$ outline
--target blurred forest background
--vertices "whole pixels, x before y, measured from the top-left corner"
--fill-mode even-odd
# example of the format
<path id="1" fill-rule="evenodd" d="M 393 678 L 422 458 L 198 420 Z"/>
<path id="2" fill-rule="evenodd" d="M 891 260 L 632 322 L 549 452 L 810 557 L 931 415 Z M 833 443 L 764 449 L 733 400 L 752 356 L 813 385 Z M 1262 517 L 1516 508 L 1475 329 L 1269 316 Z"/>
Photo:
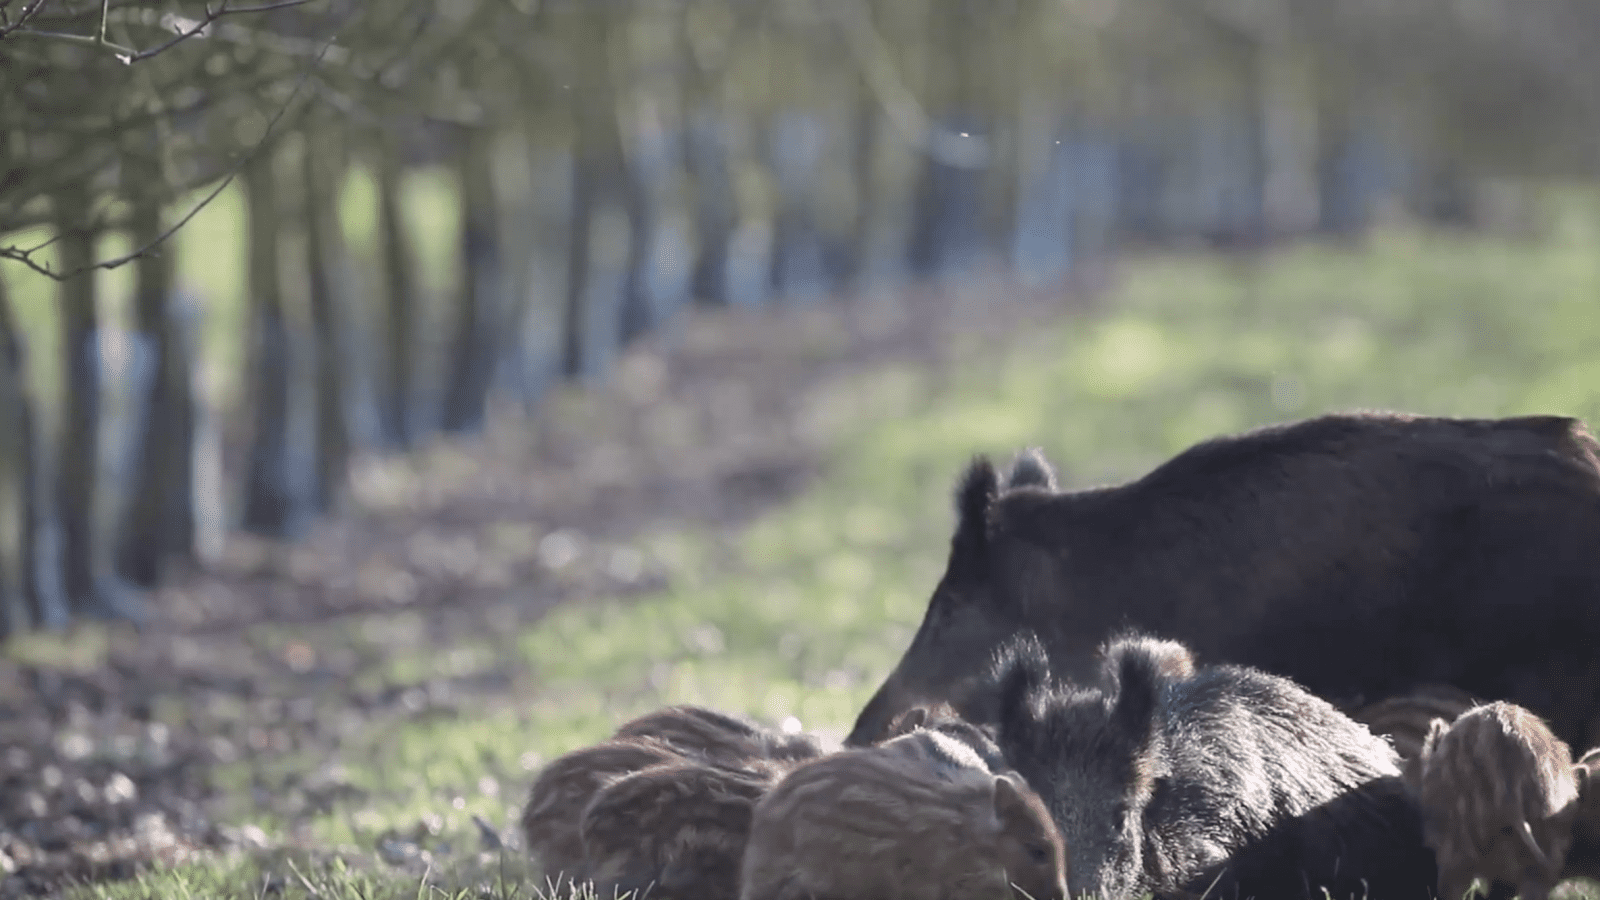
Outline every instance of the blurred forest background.
<path id="1" fill-rule="evenodd" d="M 0 638 L 94 620 L 150 620 L 149 591 L 215 564 L 238 535 L 291 544 L 351 510 L 359 460 L 420 458 L 440 435 L 476 435 L 543 410 L 563 384 L 604 395 L 640 339 L 683 341 L 694 309 L 762 309 L 771 324 L 737 333 L 747 375 L 814 339 L 782 310 L 849 307 L 873 296 L 990 292 L 986 316 L 1025 320 L 1023 295 L 1099 296 L 1136 262 L 1201 251 L 1203 269 L 1145 268 L 1121 303 L 1178 324 L 1174 334 L 1136 323 L 1083 333 L 1105 402 L 1179 425 L 1135 446 L 1117 472 L 1265 415 L 1320 411 L 1319 403 L 1440 400 L 1425 412 L 1482 414 L 1575 395 L 1466 379 L 1496 340 L 1521 378 L 1543 349 L 1589 353 L 1570 309 L 1514 335 L 1524 275 L 1558 263 L 1457 247 L 1428 258 L 1428 288 L 1390 257 L 1288 257 L 1287 269 L 1262 262 L 1287 245 L 1357 247 L 1397 221 L 1464 235 L 1533 236 L 1552 196 L 1585 196 L 1600 164 L 1600 6 L 1582 0 L 215 0 L 0 0 Z M 1319 314 L 1295 298 L 1338 291 L 1382 270 L 1394 277 L 1379 290 L 1419 368 L 1382 367 L 1342 323 L 1327 365 L 1386 373 L 1394 384 L 1449 356 L 1432 378 L 1484 401 L 1458 410 L 1459 394 L 1328 389 L 1309 371 L 1294 381 L 1263 374 L 1296 354 L 1262 337 L 1227 361 L 1222 379 L 1266 378 L 1259 408 L 1215 391 L 1144 408 L 1133 394 L 1180 374 L 1200 385 L 1218 359 L 1179 351 L 1175 332 L 1220 348 L 1252 329 L 1309 327 Z M 972 452 L 970 437 L 1036 443 L 1038 416 L 988 407 L 963 428 L 919 434 L 952 453 Z M 913 622 L 926 595 L 915 569 L 906 595 L 849 627 L 880 636 L 885 615 Z M 304 638 L 273 636 L 273 654 L 301 676 L 323 665 Z M 614 580 L 647 585 L 650 561 L 616 552 L 605 565 Z M 546 562 L 579 556 L 578 539 L 559 530 L 535 542 Z M 1570 228 L 1559 266 L 1594 257 L 1600 237 Z M 1140 426 L 1084 413 L 1073 428 L 1127 437 Z M 945 471 L 917 470 L 935 520 Z M 1440 272 L 1494 282 L 1472 300 Z M 28 668 L 30 697 L 68 690 Z M 858 687 L 842 682 L 824 718 L 848 709 Z M 0 822 L 42 819 L 55 793 Z M 1587 395 L 1536 410 L 1577 413 L 1593 405 Z M 383 829 L 351 820 L 334 829 L 342 839 Z M 0 754 L 0 777 L 39 762 Z M 414 713 L 427 704 L 398 688 L 389 699 Z M 1216 299 L 1243 278 L 1255 287 L 1246 299 Z M 725 641 L 694 630 L 700 652 Z M 938 556 L 937 528 L 917 551 Z"/>
<path id="2" fill-rule="evenodd" d="M 480 429 L 492 396 L 532 406 L 553 382 L 601 376 L 620 348 L 696 304 L 741 306 L 847 297 L 870 283 L 956 278 L 999 263 L 1036 282 L 1069 279 L 1127 247 L 1199 241 L 1234 251 L 1308 233 L 1359 235 L 1386 208 L 1463 226 L 1514 215 L 1518 178 L 1591 175 L 1599 161 L 1600 74 L 1584 62 L 1600 47 L 1600 10 L 1579 0 L 1410 0 L 1404 4 L 1278 0 L 795 0 L 743 4 L 694 0 L 189 3 L 9 1 L 0 6 L 0 223 L 3 284 L 0 481 L 0 631 L 18 631 L 83 615 L 138 616 L 135 588 L 155 585 L 164 566 L 214 548 L 227 526 L 289 539 L 339 502 L 352 448 L 407 449 L 430 433 Z"/>

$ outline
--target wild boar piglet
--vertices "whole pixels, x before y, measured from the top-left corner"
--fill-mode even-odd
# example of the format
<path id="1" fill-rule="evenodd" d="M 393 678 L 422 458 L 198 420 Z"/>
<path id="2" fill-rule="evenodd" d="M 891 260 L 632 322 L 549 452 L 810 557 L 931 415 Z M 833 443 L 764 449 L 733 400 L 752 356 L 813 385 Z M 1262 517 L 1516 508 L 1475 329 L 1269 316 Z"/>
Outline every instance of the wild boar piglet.
<path id="1" fill-rule="evenodd" d="M 1479 702 L 1470 694 L 1446 684 L 1431 684 L 1416 687 L 1402 695 L 1359 706 L 1351 712 L 1352 718 L 1366 725 L 1375 734 L 1389 738 L 1402 760 L 1415 759 L 1435 719 L 1453 720 Z"/>
<path id="2" fill-rule="evenodd" d="M 654 897 L 663 900 L 737 900 L 739 875 L 755 804 L 776 782 L 783 769 L 765 762 L 738 769 L 694 760 L 647 769 L 616 780 L 603 787 L 583 813 L 580 828 L 585 864 L 578 880 L 593 881 L 597 897 L 610 898 L 632 890 L 636 897 Z"/>
<path id="3" fill-rule="evenodd" d="M 554 759 L 543 768 L 530 790 L 520 822 L 527 852 L 533 857 L 547 877 L 557 883 L 586 868 L 578 825 L 583 811 L 605 785 L 629 774 L 652 767 L 682 761 L 682 756 L 665 743 L 647 738 L 631 738 L 609 741 L 572 751 Z"/>
<path id="4" fill-rule="evenodd" d="M 1015 773 L 994 775 L 969 746 L 944 734 L 924 728 L 872 747 L 844 751 L 798 766 L 757 805 L 742 870 L 741 900 L 990 900 L 1010 894 L 1042 900 L 1064 900 L 1066 895 L 1065 856 L 1058 831 L 1036 793 Z"/>
<path id="5" fill-rule="evenodd" d="M 1434 720 L 1415 761 L 1407 766 L 1407 780 L 1415 792 L 1425 820 L 1425 839 L 1438 858 L 1440 900 L 1462 900 L 1480 876 L 1492 886 L 1515 887 L 1523 900 L 1544 900 L 1562 876 L 1573 837 L 1573 819 L 1578 807 L 1578 778 L 1569 749 L 1535 713 L 1509 702 L 1494 702 L 1471 708 L 1450 722 Z"/>
<path id="6" fill-rule="evenodd" d="M 648 737 L 662 741 L 682 751 L 736 764 L 753 758 L 768 758 L 781 761 L 795 762 L 820 756 L 824 751 L 819 741 L 811 735 L 800 733 L 792 734 L 763 726 L 749 719 L 698 705 L 683 704 L 661 708 L 632 719 L 618 728 L 613 738 Z"/>

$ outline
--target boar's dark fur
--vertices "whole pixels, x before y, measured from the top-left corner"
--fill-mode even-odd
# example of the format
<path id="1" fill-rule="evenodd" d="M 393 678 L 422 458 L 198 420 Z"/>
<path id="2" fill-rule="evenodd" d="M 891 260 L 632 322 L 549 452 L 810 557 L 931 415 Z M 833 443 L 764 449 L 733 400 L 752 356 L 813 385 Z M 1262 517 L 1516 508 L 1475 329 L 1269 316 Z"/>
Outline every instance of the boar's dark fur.
<path id="1" fill-rule="evenodd" d="M 1361 413 L 1331 415 L 1202 442 L 1127 485 L 1057 492 L 1041 456 L 1025 453 L 1004 485 L 988 459 L 976 458 L 961 478 L 948 564 L 905 656 L 861 713 L 846 743 L 855 747 L 875 741 L 893 716 L 912 705 L 944 700 L 967 712 L 962 692 L 975 689 L 995 646 L 1025 627 L 1039 632 L 1058 677 L 1083 684 L 1095 678 L 1093 651 L 1104 639 L 1129 628 L 1181 641 L 1207 662 L 1241 664 L 1288 677 L 1329 701 L 1363 703 L 1404 694 L 1419 684 L 1447 684 L 1473 695 L 1509 699 L 1547 718 L 1557 735 L 1573 746 L 1591 746 L 1590 726 L 1600 708 L 1600 567 L 1600 445 L 1574 418 L 1539 416 L 1490 420 Z"/>
<path id="2" fill-rule="evenodd" d="M 1102 650 L 1103 677 L 1095 688 L 1055 685 L 1038 645 L 1021 638 L 1001 656 L 999 743 L 1008 760 L 1045 801 L 1068 849 L 1070 893 L 1122 898 L 1175 889 L 1192 889 L 1200 875 L 1215 881 L 1198 887 L 1232 897 L 1275 896 L 1262 890 L 1289 884 L 1316 897 L 1324 887 L 1338 899 L 1369 892 L 1368 874 L 1388 876 L 1382 896 L 1425 900 L 1435 876 L 1414 808 L 1399 787 L 1398 758 L 1391 747 L 1362 726 L 1286 679 L 1238 666 L 1196 667 L 1182 644 L 1130 635 L 1112 640 Z M 1252 845 L 1265 840 L 1294 853 L 1248 855 Z M 1369 796 L 1345 808 L 1331 805 L 1365 788 Z M 1368 830 L 1399 835 L 1399 841 L 1373 841 Z M 1352 859 L 1342 853 L 1352 845 L 1365 855 Z M 1391 778 L 1393 790 L 1374 784 Z"/>
<path id="3" fill-rule="evenodd" d="M 1027 448 L 1016 455 L 1011 470 L 1006 480 L 1006 489 L 1032 487 L 1052 491 L 1057 490 L 1057 481 L 1055 471 L 1037 448 Z"/>

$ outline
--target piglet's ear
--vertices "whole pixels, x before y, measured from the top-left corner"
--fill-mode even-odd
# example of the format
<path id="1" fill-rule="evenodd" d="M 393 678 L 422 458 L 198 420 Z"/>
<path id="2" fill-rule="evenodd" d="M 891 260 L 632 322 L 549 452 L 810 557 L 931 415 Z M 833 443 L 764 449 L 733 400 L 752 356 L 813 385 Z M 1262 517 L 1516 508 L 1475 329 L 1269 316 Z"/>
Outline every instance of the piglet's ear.
<path id="1" fill-rule="evenodd" d="M 1001 822 L 1006 823 L 1023 817 L 1026 804 L 1020 791 L 1010 775 L 995 775 L 994 784 L 994 811 Z"/>

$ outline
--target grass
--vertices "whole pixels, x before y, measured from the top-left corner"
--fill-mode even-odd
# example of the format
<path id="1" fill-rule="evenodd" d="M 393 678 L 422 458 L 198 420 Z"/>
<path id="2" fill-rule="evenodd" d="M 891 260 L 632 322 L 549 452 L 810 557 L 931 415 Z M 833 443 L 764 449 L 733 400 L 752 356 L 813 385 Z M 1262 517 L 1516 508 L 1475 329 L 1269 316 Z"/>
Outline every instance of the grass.
<path id="1" fill-rule="evenodd" d="M 600 738 L 621 718 L 666 702 L 701 702 L 774 720 L 793 714 L 808 727 L 846 728 L 912 635 L 944 560 L 954 476 L 974 451 L 1005 457 L 1021 445 L 1040 445 L 1070 484 L 1079 486 L 1133 477 L 1199 438 L 1336 409 L 1379 407 L 1452 415 L 1570 414 L 1600 424 L 1600 230 L 1590 205 L 1573 203 L 1540 240 L 1526 243 L 1391 230 L 1360 250 L 1307 246 L 1272 255 L 1254 266 L 1203 255 L 1156 256 L 1131 262 L 1099 314 L 1027 336 L 1000 359 L 970 359 L 931 397 L 913 372 L 887 372 L 848 395 L 865 424 L 838 449 L 834 463 L 813 491 L 753 524 L 738 540 L 735 574 L 705 577 L 707 536 L 655 534 L 646 542 L 671 570 L 671 588 L 638 601 L 565 607 L 500 650 L 519 654 L 532 672 L 532 694 L 503 707 L 441 720 L 421 716 L 354 735 L 334 760 L 301 760 L 300 766 L 335 766 L 360 798 L 316 818 L 300 839 L 326 857 L 299 877 L 281 862 L 202 861 L 149 873 L 138 881 L 84 888 L 84 897 L 259 896 L 264 881 L 277 880 L 285 896 L 382 897 L 533 895 L 525 880 L 496 884 L 480 855 L 441 855 L 433 880 L 375 863 L 372 851 L 385 834 L 424 828 L 434 841 L 471 847 L 474 813 L 509 833 L 534 770 L 550 757 Z"/>

